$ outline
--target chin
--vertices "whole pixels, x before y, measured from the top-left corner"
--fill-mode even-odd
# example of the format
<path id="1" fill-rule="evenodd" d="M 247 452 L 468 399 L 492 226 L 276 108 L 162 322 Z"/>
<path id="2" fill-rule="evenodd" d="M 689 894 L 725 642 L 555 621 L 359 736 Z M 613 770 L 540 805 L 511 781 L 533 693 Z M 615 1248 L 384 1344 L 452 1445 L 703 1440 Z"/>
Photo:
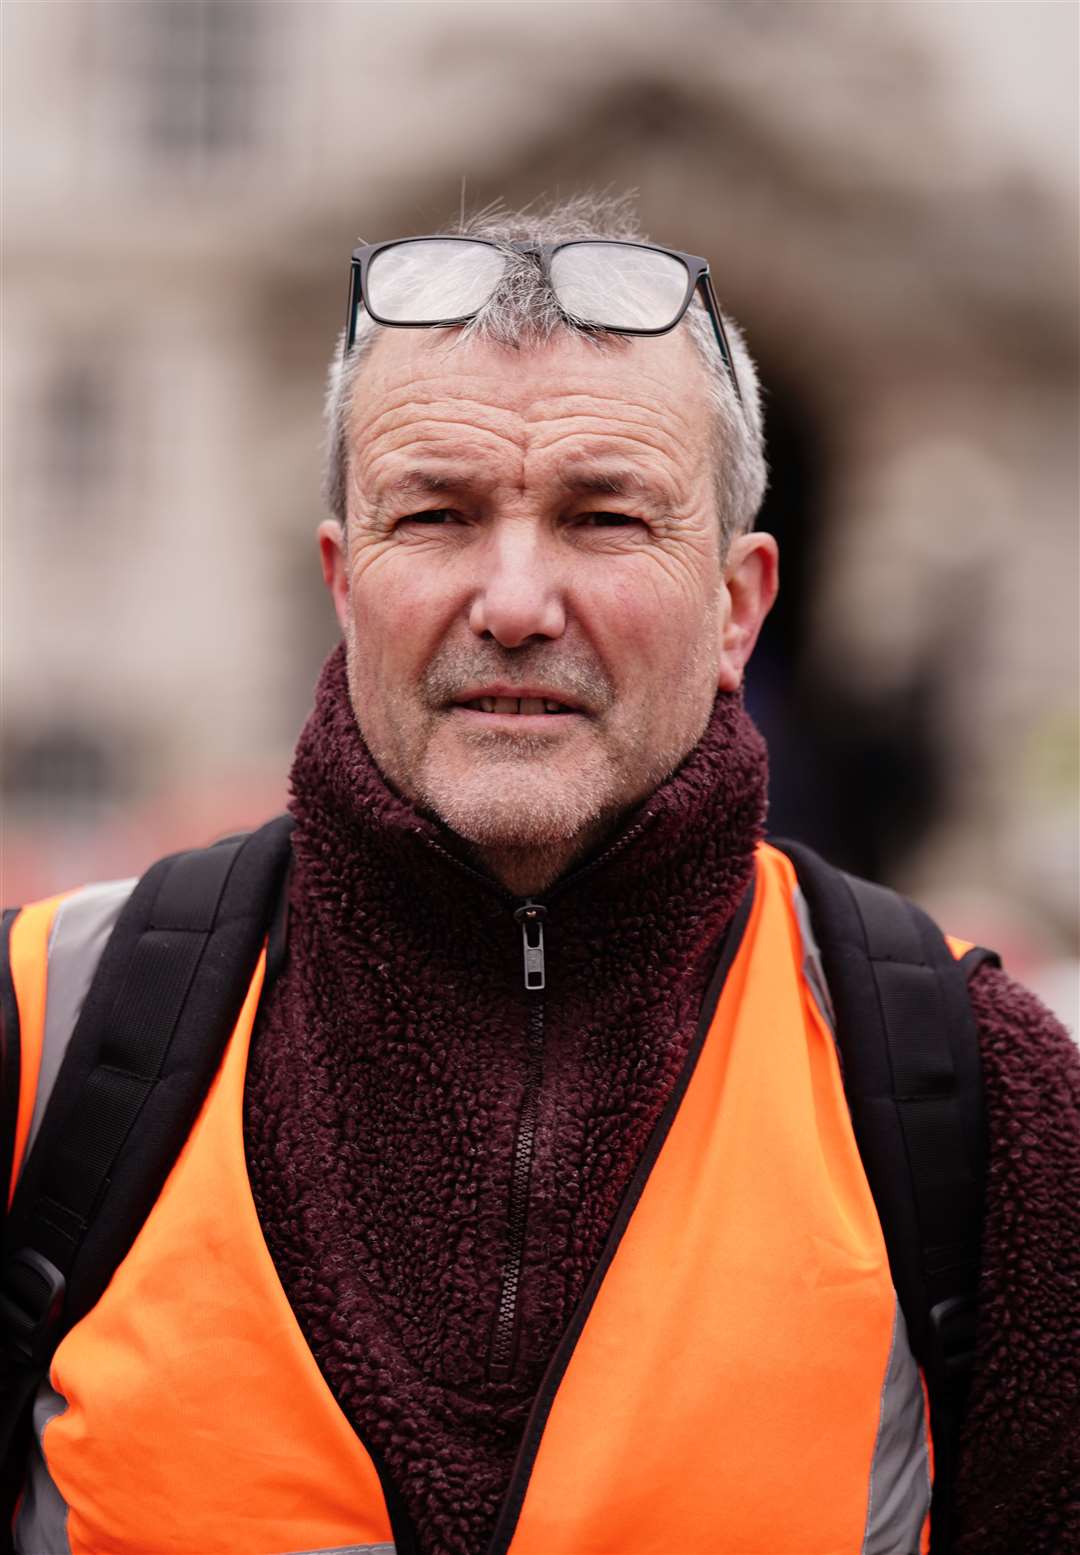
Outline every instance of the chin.
<path id="1" fill-rule="evenodd" d="M 452 780 L 450 773 L 426 773 L 420 796 L 423 803 L 459 836 L 478 847 L 500 849 L 541 849 L 565 846 L 594 831 L 613 810 L 611 777 L 602 782 L 601 775 L 581 768 L 569 775 L 524 770 L 513 764 L 499 765 L 497 769 Z"/>

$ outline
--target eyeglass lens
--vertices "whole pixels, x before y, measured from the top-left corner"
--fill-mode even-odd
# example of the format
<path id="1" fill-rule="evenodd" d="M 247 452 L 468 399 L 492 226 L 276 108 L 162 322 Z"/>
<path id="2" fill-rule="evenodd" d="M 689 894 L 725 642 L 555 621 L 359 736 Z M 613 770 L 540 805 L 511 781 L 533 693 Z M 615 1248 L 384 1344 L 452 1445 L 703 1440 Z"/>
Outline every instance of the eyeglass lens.
<path id="1" fill-rule="evenodd" d="M 581 242 L 559 249 L 551 258 L 551 283 L 562 309 L 576 321 L 617 330 L 662 330 L 673 325 L 687 296 L 689 272 L 681 260 L 659 251 L 618 244 Z"/>
<path id="2" fill-rule="evenodd" d="M 506 257 L 492 246 L 464 241 L 436 239 L 401 243 L 377 252 L 369 263 L 366 279 L 366 301 L 371 315 L 393 323 L 423 325 L 467 317 L 479 311 L 493 293 L 506 269 Z"/>

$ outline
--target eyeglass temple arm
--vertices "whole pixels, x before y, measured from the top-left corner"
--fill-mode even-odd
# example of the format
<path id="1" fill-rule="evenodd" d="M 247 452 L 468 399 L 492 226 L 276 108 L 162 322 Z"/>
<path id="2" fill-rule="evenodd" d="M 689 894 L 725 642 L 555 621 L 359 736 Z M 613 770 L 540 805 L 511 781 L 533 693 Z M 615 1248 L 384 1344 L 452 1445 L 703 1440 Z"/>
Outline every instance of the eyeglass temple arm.
<path id="1" fill-rule="evenodd" d="M 745 411 L 745 406 L 736 370 L 733 356 L 724 326 L 721 312 L 713 286 L 709 270 L 706 268 L 699 278 L 698 284 L 702 291 L 705 307 L 712 323 L 718 346 L 731 380 L 739 404 Z"/>
<path id="2" fill-rule="evenodd" d="M 343 356 L 347 357 L 355 341 L 357 313 L 361 299 L 360 279 L 361 269 L 359 262 L 355 259 L 351 262 L 350 279 Z"/>

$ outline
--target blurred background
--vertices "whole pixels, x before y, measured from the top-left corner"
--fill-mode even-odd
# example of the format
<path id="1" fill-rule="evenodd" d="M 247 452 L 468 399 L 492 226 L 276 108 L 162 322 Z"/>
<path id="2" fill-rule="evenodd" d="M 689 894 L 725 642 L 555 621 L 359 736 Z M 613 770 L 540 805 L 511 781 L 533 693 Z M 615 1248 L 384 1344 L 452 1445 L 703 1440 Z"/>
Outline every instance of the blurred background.
<path id="1" fill-rule="evenodd" d="M 345 303 L 348 257 L 355 242 L 438 230 L 460 204 L 514 203 L 590 187 L 634 188 L 650 235 L 710 259 L 723 305 L 745 325 L 767 389 L 772 488 L 763 524 L 782 540 L 784 598 L 750 671 L 749 699 L 773 749 L 773 828 L 915 894 L 955 932 L 997 946 L 1076 1029 L 1078 975 L 1078 7 L 1065 3 L 714 0 L 710 3 L 322 3 L 318 0 L 6 0 L 3 9 L 3 900 L 12 903 L 89 879 L 138 872 L 160 853 L 255 823 L 283 806 L 290 752 L 336 628 L 317 570 L 322 385 Z"/>

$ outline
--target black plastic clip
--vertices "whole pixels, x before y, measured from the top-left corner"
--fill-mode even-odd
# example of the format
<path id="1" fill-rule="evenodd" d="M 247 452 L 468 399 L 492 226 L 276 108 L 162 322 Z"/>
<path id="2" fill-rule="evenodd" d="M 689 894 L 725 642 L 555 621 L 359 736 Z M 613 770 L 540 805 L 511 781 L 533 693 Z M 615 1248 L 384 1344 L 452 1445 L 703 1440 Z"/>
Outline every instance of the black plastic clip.
<path id="1" fill-rule="evenodd" d="M 48 1356 L 52 1347 L 51 1342 L 62 1313 L 66 1292 L 66 1279 L 58 1268 L 34 1249 L 24 1247 L 11 1255 L 4 1270 L 0 1299 L 0 1320 L 5 1347 L 19 1362 L 32 1364 Z"/>
<path id="2" fill-rule="evenodd" d="M 970 1372 L 974 1364 L 977 1308 L 975 1299 L 970 1295 L 960 1295 L 941 1302 L 934 1306 L 929 1313 L 929 1332 L 934 1361 L 941 1376 L 950 1380 L 956 1379 Z"/>

